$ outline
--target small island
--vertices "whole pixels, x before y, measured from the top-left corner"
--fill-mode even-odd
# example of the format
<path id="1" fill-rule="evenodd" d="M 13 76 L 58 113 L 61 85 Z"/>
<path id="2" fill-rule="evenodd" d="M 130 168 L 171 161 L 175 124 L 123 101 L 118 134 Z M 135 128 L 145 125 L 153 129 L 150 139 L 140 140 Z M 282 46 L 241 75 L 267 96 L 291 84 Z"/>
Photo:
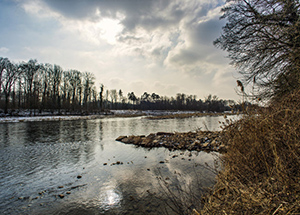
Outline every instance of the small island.
<path id="1" fill-rule="evenodd" d="M 200 151 L 204 151 L 209 152 L 213 151 L 218 152 L 226 152 L 226 146 L 220 142 L 221 136 L 220 137 L 221 131 L 197 131 L 195 132 L 188 132 L 180 133 L 174 132 L 176 133 L 162 132 L 152 133 L 147 136 L 143 135 L 137 136 L 132 135 L 130 136 L 120 136 L 115 140 L 122 142 L 126 144 L 134 144 L 134 145 L 148 148 L 159 147 L 163 147 L 167 148 L 171 150 L 179 150 Z"/>

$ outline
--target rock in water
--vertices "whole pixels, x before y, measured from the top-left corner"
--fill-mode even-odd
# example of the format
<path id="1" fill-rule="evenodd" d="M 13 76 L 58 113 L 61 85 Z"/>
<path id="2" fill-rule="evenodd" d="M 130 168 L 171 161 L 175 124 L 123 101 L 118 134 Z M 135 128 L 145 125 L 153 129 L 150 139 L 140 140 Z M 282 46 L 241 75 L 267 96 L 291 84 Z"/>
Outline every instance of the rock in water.
<path id="1" fill-rule="evenodd" d="M 127 136 L 120 136 L 115 140 L 117 141 L 121 141 L 125 138 L 127 138 Z"/>
<path id="2" fill-rule="evenodd" d="M 61 198 L 64 198 L 64 195 L 62 194 L 57 195 Z"/>

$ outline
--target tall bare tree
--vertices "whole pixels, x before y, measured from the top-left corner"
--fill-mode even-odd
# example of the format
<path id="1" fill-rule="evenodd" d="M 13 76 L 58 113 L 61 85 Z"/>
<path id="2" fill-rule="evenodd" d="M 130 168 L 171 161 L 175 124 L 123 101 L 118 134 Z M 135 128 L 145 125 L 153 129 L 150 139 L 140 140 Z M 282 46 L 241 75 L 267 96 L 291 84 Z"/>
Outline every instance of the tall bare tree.
<path id="1" fill-rule="evenodd" d="M 4 112 L 7 113 L 8 113 L 9 101 L 9 97 L 12 91 L 13 87 L 21 72 L 21 70 L 19 70 L 17 66 L 12 63 L 7 59 L 7 58 L 3 60 L 3 66 L 4 68 L 1 73 L 1 88 L 5 96 L 5 101 Z"/>
<path id="2" fill-rule="evenodd" d="M 94 83 L 95 78 L 93 74 L 88 72 L 84 72 L 83 75 L 83 97 L 84 95 L 83 100 L 83 104 L 86 110 L 88 110 L 88 103 L 90 100 L 92 92 L 92 90 Z"/>
<path id="3" fill-rule="evenodd" d="M 28 63 L 24 62 L 20 64 L 20 69 L 23 71 L 25 83 L 25 89 L 24 89 L 26 96 L 26 102 L 25 107 L 30 109 L 30 111 L 32 111 L 34 107 L 35 101 L 34 102 L 35 98 L 34 92 L 35 88 L 35 82 L 37 74 L 40 68 L 40 66 L 37 62 L 37 60 L 32 60 L 32 59 L 27 62 Z"/>
<path id="4" fill-rule="evenodd" d="M 281 96 L 296 88 L 299 88 L 300 50 L 300 12 L 299 10 L 300 4 L 298 0 L 227 0 L 227 4 L 222 10 L 223 16 L 220 18 L 228 20 L 226 24 L 223 28 L 223 33 L 214 43 L 216 46 L 228 51 L 232 64 L 236 66 L 244 77 L 244 83 L 252 83 L 261 88 L 258 94 L 263 95 L 269 98 L 275 95 Z"/>

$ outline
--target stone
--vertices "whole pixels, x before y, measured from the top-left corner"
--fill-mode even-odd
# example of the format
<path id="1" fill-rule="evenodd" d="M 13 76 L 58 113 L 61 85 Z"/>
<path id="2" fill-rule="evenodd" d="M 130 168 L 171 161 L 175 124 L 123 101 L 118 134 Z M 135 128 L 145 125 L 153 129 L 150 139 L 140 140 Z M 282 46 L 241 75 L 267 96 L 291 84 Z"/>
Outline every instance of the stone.
<path id="1" fill-rule="evenodd" d="M 211 145 L 212 147 L 216 147 L 217 145 L 217 144 L 216 140 L 212 140 Z"/>
<path id="2" fill-rule="evenodd" d="M 170 136 L 174 135 L 174 133 L 166 132 L 157 132 L 157 135 L 164 136 Z"/>
<path id="3" fill-rule="evenodd" d="M 64 188 L 64 186 L 58 186 L 59 189 Z"/>
<path id="4" fill-rule="evenodd" d="M 218 147 L 218 151 L 222 152 L 226 152 L 227 150 L 226 146 L 223 144 L 222 144 Z"/>
<path id="5" fill-rule="evenodd" d="M 130 143 L 129 137 L 128 139 L 127 137 L 121 140 L 123 143 Z"/>
<path id="6" fill-rule="evenodd" d="M 204 143 L 202 145 L 203 148 L 206 148 L 211 144 L 208 142 Z"/>
<path id="7" fill-rule="evenodd" d="M 142 143 L 142 138 L 138 136 L 132 138 L 132 143 L 136 145 L 140 143 L 141 141 Z"/>
<path id="8" fill-rule="evenodd" d="M 107 165 L 107 163 L 102 164 L 105 165 Z"/>
<path id="9" fill-rule="evenodd" d="M 64 198 L 64 195 L 63 194 L 59 194 L 58 197 L 63 198 Z"/>
<path id="10" fill-rule="evenodd" d="M 151 133 L 145 138 L 150 138 L 151 139 L 155 138 L 156 134 L 152 133 Z"/>
<path id="11" fill-rule="evenodd" d="M 127 138 L 127 136 L 120 136 L 115 140 L 117 141 L 121 141 L 125 138 Z"/>
<path id="12" fill-rule="evenodd" d="M 152 142 L 153 141 L 149 138 L 144 138 L 146 139 L 143 139 L 141 143 L 139 144 L 141 145 L 146 146 L 150 145 L 148 144 Z"/>
<path id="13" fill-rule="evenodd" d="M 201 141 L 199 140 L 195 140 L 192 145 L 200 145 L 201 143 Z"/>
<path id="14" fill-rule="evenodd" d="M 78 174 L 77 179 L 81 179 L 82 177 L 83 176 L 79 175 Z"/>
<path id="15" fill-rule="evenodd" d="M 66 194 L 68 194 L 68 195 L 72 193 L 69 191 L 67 191 Z"/>

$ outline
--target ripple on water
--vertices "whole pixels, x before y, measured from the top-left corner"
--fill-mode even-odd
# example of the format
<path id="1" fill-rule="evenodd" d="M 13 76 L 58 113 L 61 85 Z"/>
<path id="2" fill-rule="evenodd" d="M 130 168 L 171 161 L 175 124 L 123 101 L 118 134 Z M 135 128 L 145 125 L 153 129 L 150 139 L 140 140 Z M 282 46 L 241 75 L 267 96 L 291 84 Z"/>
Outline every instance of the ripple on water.
<path id="1" fill-rule="evenodd" d="M 182 132 L 193 130 L 204 127 L 204 123 L 216 130 L 222 117 L 204 118 L 156 120 L 148 120 L 141 118 L 118 118 L 70 121 L 13 123 L 0 124 L 0 153 L 0 214 L 17 214 L 87 214 L 91 213 L 98 214 L 102 213 L 111 214 L 124 212 L 150 214 L 162 206 L 165 202 L 156 200 L 161 188 L 156 177 L 168 178 L 169 183 L 183 183 L 191 185 L 200 178 L 204 184 L 209 184 L 214 177 L 211 173 L 200 166 L 206 163 L 213 165 L 214 159 L 211 154 L 193 152 L 191 158 L 188 152 L 170 152 L 164 148 L 152 149 L 137 148 L 132 145 L 128 145 L 115 141 L 116 137 L 123 135 L 139 135 L 153 133 L 160 131 L 171 132 L 177 131 Z M 110 165 L 118 161 L 122 162 L 122 165 Z M 60 194 L 64 194 L 64 199 L 56 198 Z M 68 190 L 72 194 L 65 194 Z M 25 197 L 20 201 L 18 197 Z M 58 189 L 59 185 L 65 188 Z M 76 178 L 79 174 L 82 178 Z M 40 195 L 40 191 L 46 191 Z"/>

